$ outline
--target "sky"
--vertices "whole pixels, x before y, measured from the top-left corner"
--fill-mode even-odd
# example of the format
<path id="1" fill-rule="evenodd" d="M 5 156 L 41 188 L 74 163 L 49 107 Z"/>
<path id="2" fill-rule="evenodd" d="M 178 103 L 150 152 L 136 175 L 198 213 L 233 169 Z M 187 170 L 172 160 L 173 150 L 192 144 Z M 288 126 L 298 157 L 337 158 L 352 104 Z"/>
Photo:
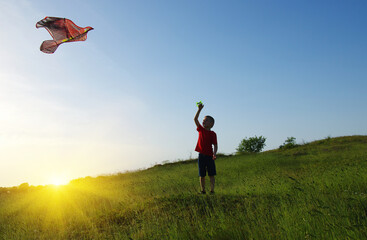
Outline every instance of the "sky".
<path id="1" fill-rule="evenodd" d="M 138 0 L 134 1 L 93 0 L 87 1 L 0 0 L 0 186 L 16 186 L 27 181 L 30 185 L 43 185 L 88 176 L 95 176 L 148 168 L 163 161 L 175 161 L 198 157 L 194 150 L 198 136 L 193 119 L 197 110 L 196 101 L 203 101 L 204 107 L 200 119 L 207 115 L 213 116 L 216 122 L 213 128 L 218 137 L 218 153 L 233 154 L 241 140 L 246 137 L 263 136 L 267 138 L 265 150 L 278 148 L 289 137 L 295 137 L 298 144 L 328 137 L 366 135 L 367 71 L 367 1 L 310 0 L 304 1 L 285 0 L 201 1 Z M 47 16 L 70 18 L 80 27 L 93 26 L 85 42 L 67 43 L 60 46 L 54 54 L 43 54 L 39 49 L 41 42 L 52 38 L 45 29 L 36 29 L 35 23 Z"/>

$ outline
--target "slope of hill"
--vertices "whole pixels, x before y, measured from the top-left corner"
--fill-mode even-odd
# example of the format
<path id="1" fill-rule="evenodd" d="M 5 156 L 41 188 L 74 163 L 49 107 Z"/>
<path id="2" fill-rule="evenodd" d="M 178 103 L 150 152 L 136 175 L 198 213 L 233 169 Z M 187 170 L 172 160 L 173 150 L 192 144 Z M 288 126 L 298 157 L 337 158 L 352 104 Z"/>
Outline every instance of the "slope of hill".
<path id="1" fill-rule="evenodd" d="M 0 239 L 367 239 L 367 135 L 326 139 L 285 150 L 274 150 L 254 155 L 241 155 L 226 157 L 219 157 L 217 161 L 216 195 L 198 195 L 199 185 L 196 162 L 192 160 L 156 166 L 146 170 L 94 178 L 90 177 L 74 180 L 70 184 L 60 187 L 47 186 L 43 187 L 2 188 L 0 192 Z"/>

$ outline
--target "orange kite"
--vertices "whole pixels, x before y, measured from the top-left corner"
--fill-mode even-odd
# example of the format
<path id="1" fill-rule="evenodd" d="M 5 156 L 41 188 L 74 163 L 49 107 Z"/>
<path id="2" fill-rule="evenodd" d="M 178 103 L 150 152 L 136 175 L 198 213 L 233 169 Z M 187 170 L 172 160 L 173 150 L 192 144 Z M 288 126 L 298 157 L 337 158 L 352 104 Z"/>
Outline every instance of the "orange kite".
<path id="1" fill-rule="evenodd" d="M 40 50 L 45 53 L 51 54 L 55 52 L 59 45 L 66 42 L 84 41 L 87 39 L 87 35 L 88 31 L 93 30 L 93 28 L 88 26 L 89 27 L 82 28 L 73 23 L 71 20 L 64 18 L 50 17 L 46 17 L 35 24 L 37 29 L 43 27 L 49 32 L 53 39 L 54 40 L 47 40 L 42 43 L 40 47 Z"/>

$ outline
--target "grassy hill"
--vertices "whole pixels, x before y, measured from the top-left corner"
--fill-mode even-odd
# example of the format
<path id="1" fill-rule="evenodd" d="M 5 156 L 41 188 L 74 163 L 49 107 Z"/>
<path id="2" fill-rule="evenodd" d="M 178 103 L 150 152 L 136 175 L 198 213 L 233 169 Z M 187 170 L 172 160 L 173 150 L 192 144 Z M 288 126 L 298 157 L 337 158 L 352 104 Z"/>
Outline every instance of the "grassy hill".
<path id="1" fill-rule="evenodd" d="M 198 195 L 199 185 L 196 162 L 192 160 L 156 166 L 147 170 L 94 178 L 90 177 L 74 180 L 68 186 L 56 187 L 49 186 L 37 187 L 22 185 L 15 188 L 0 188 L 0 239 L 367 239 L 367 135 L 326 139 L 317 141 L 290 149 L 274 150 L 254 155 L 221 156 L 216 161 L 217 166 L 216 195 Z"/>

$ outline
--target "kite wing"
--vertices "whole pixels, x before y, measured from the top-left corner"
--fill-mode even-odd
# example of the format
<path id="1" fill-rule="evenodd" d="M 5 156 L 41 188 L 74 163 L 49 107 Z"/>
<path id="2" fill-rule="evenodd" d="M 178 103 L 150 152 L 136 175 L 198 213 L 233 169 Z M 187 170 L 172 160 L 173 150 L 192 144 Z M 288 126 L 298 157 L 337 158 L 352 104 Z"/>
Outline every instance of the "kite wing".
<path id="1" fill-rule="evenodd" d="M 53 39 L 54 40 L 48 40 L 44 41 L 41 45 L 40 50 L 45 53 L 54 53 L 60 44 L 66 42 L 85 41 L 87 38 L 87 32 L 94 29 L 92 27 L 88 27 L 82 28 L 78 26 L 70 20 L 65 18 L 50 17 L 46 17 L 35 24 L 37 29 L 43 27 L 49 32 Z"/>

